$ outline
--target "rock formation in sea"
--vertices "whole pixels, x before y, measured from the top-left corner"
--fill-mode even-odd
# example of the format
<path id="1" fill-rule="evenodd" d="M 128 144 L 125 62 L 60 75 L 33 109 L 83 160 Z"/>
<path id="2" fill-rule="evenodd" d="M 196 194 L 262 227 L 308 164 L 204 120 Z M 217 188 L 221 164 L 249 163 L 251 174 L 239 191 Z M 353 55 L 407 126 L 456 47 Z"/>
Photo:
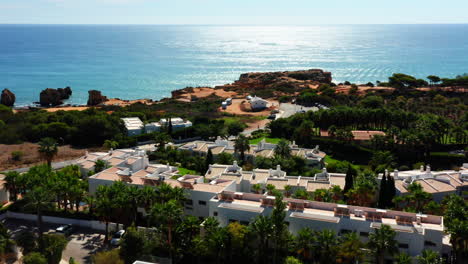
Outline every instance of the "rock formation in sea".
<path id="1" fill-rule="evenodd" d="M 14 105 L 16 98 L 15 94 L 8 89 L 4 89 L 1 94 L 0 100 L 0 104 L 2 104 L 6 106 L 11 107 Z"/>
<path id="2" fill-rule="evenodd" d="M 103 96 L 100 91 L 96 90 L 90 90 L 89 92 L 88 90 L 89 97 L 87 103 L 88 106 L 95 106 L 100 104 L 108 100 L 106 96 Z"/>
<path id="3" fill-rule="evenodd" d="M 63 100 L 69 99 L 72 93 L 72 91 L 70 87 L 65 87 L 67 88 L 57 88 L 59 89 L 48 88 L 44 90 L 41 91 L 40 96 L 40 100 L 39 102 L 41 106 L 46 106 L 44 107 L 61 105 L 63 102 Z"/>

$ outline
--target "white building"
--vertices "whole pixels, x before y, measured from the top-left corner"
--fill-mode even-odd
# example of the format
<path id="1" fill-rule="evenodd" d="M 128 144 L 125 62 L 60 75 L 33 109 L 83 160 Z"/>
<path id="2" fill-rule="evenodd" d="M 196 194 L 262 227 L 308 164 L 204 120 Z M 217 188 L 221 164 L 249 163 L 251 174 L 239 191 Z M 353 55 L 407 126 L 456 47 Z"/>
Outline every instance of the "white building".
<path id="1" fill-rule="evenodd" d="M 149 123 L 145 125 L 145 132 L 148 133 L 158 132 L 167 127 L 168 127 L 169 123 L 169 119 L 162 119 L 158 122 L 155 122 Z M 178 117 L 174 118 L 170 118 L 172 126 L 172 129 L 175 131 L 181 129 L 187 128 L 192 126 L 192 122 L 188 120 L 184 120 L 181 118 Z"/>
<path id="2" fill-rule="evenodd" d="M 144 124 L 143 123 L 138 117 L 129 117 L 127 118 L 121 118 L 121 119 L 124 123 L 124 125 L 127 131 L 127 135 L 130 136 L 139 135 L 143 133 Z"/>
<path id="3" fill-rule="evenodd" d="M 325 168 L 324 170 L 313 177 L 295 176 L 287 176 L 286 172 L 281 170 L 280 165 L 277 165 L 276 169 L 255 169 L 252 171 L 245 171 L 235 162 L 231 165 L 215 164 L 211 165 L 205 175 L 205 178 L 209 180 L 219 179 L 236 181 L 236 191 L 241 192 L 253 192 L 252 186 L 259 183 L 262 188 L 261 193 L 266 192 L 266 186 L 269 184 L 274 185 L 276 190 L 285 191 L 285 186 L 289 185 L 291 187 L 291 191 L 294 192 L 298 189 L 303 189 L 311 193 L 319 189 L 328 189 L 334 186 L 340 186 L 343 190 L 345 183 L 345 174 L 335 173 L 328 173 Z"/>
<path id="4" fill-rule="evenodd" d="M 206 155 L 209 149 L 210 149 L 213 155 L 215 156 L 223 152 L 235 155 L 234 142 L 221 139 L 219 139 L 214 142 L 206 141 L 196 141 L 185 143 L 178 148 L 182 150 L 187 150 L 197 154 Z M 306 164 L 310 166 L 323 167 L 324 165 L 324 160 L 326 153 L 320 150 L 318 145 L 313 149 L 300 148 L 294 142 L 290 145 L 291 155 L 302 157 L 306 160 Z M 263 140 L 258 143 L 259 144 L 250 145 L 250 150 L 245 153 L 246 157 L 253 157 L 260 156 L 268 158 L 274 157 L 275 153 L 276 144 L 268 143 Z"/>
<path id="5" fill-rule="evenodd" d="M 8 189 L 5 188 L 5 183 L 4 179 L 5 175 L 1 174 L 0 175 L 0 205 L 3 205 L 9 202 L 10 198 L 10 195 Z"/>
<path id="6" fill-rule="evenodd" d="M 252 110 L 261 110 L 267 108 L 269 102 L 268 101 L 256 96 L 254 96 L 249 100 Z"/>
<path id="7" fill-rule="evenodd" d="M 363 242 L 367 241 L 370 233 L 384 225 L 388 225 L 397 233 L 395 238 L 401 251 L 413 256 L 420 255 L 423 249 L 429 249 L 443 253 L 448 253 L 447 246 L 443 242 L 445 235 L 444 231 L 443 220 L 442 216 L 424 215 L 404 212 L 320 202 L 285 198 L 284 200 L 288 205 L 286 219 L 290 231 L 294 234 L 306 227 L 315 230 L 332 230 L 341 235 L 351 232 L 356 232 Z M 223 191 L 210 200 L 210 216 L 216 217 L 222 226 L 226 226 L 231 222 L 239 222 L 246 225 L 251 222 L 259 215 L 270 215 L 273 209 L 275 197 L 257 194 Z"/>
<path id="8" fill-rule="evenodd" d="M 425 167 L 421 166 L 419 170 L 401 171 L 396 170 L 389 174 L 394 177 L 397 195 L 404 195 L 408 193 L 408 186 L 413 183 L 417 183 L 421 185 L 424 191 L 430 193 L 433 197 L 434 201 L 441 202 L 445 196 L 453 194 L 463 195 L 464 191 L 468 191 L 468 177 L 464 177 L 464 173 L 463 170 L 457 171 L 452 170 L 442 171 L 432 171 L 429 164 Z M 378 178 L 382 179 L 382 173 Z"/>

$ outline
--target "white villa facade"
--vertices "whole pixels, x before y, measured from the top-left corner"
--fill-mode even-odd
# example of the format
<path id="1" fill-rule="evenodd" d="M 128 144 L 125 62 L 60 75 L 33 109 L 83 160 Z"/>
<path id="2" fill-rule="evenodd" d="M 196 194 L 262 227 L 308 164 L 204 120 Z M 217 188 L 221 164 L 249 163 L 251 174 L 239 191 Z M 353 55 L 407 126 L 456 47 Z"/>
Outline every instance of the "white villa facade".
<path id="1" fill-rule="evenodd" d="M 404 195 L 408 193 L 408 186 L 412 183 L 419 183 L 422 187 L 424 191 L 430 193 L 433 197 L 434 201 L 441 202 L 444 197 L 452 194 L 463 195 L 463 192 L 468 191 L 468 173 L 464 172 L 464 170 L 456 171 L 452 170 L 444 171 L 431 171 L 430 165 L 425 166 L 427 167 L 421 166 L 419 170 L 401 171 L 396 170 L 388 174 L 394 177 L 395 181 L 395 186 L 397 191 L 397 195 Z M 383 175 L 379 175 L 380 180 Z"/>
<path id="2" fill-rule="evenodd" d="M 180 150 L 187 150 L 197 154 L 206 155 L 209 149 L 212 153 L 215 156 L 223 152 L 235 155 L 234 142 L 221 139 L 219 139 L 213 142 L 209 141 L 194 141 L 186 143 L 179 147 Z M 300 148 L 293 141 L 290 145 L 291 155 L 302 157 L 306 160 L 306 164 L 310 166 L 320 167 L 320 168 L 324 166 L 324 160 L 326 153 L 320 150 L 318 145 L 313 149 Z M 274 157 L 274 149 L 276 148 L 276 144 L 268 143 L 263 140 L 256 144 L 250 145 L 250 150 L 245 153 L 246 157 L 255 157 L 260 156 L 268 158 Z"/>
<path id="3" fill-rule="evenodd" d="M 127 118 L 121 118 L 127 131 L 127 136 L 141 135 L 139 134 L 158 132 L 169 125 L 169 119 L 162 119 L 158 122 L 153 122 L 145 124 L 137 117 L 131 117 Z M 174 118 L 170 118 L 171 123 L 174 131 L 181 129 L 190 127 L 192 126 L 192 122 L 188 120 L 184 120 L 178 116 Z"/>

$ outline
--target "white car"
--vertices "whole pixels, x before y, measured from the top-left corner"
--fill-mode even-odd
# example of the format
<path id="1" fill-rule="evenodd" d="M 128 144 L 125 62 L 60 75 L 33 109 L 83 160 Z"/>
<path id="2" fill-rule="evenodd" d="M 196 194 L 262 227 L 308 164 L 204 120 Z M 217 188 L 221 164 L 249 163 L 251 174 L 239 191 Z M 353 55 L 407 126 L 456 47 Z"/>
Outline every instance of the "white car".
<path id="1" fill-rule="evenodd" d="M 121 240 L 125 233 L 125 230 L 120 230 L 116 232 L 113 236 L 110 242 L 110 243 L 112 246 L 116 246 L 120 245 Z"/>

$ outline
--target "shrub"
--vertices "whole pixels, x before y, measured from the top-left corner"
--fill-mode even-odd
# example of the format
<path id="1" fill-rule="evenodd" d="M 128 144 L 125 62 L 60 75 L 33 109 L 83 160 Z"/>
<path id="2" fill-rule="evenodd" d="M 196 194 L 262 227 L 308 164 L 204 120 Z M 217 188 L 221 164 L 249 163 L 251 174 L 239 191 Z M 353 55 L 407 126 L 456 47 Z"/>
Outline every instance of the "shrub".
<path id="1" fill-rule="evenodd" d="M 20 161 L 24 155 L 25 154 L 21 151 L 14 151 L 11 153 L 11 157 L 13 161 Z"/>
<path id="2" fill-rule="evenodd" d="M 46 258 L 44 256 L 37 252 L 33 252 L 28 254 L 23 257 L 23 263 L 26 264 L 46 264 L 48 263 Z"/>

